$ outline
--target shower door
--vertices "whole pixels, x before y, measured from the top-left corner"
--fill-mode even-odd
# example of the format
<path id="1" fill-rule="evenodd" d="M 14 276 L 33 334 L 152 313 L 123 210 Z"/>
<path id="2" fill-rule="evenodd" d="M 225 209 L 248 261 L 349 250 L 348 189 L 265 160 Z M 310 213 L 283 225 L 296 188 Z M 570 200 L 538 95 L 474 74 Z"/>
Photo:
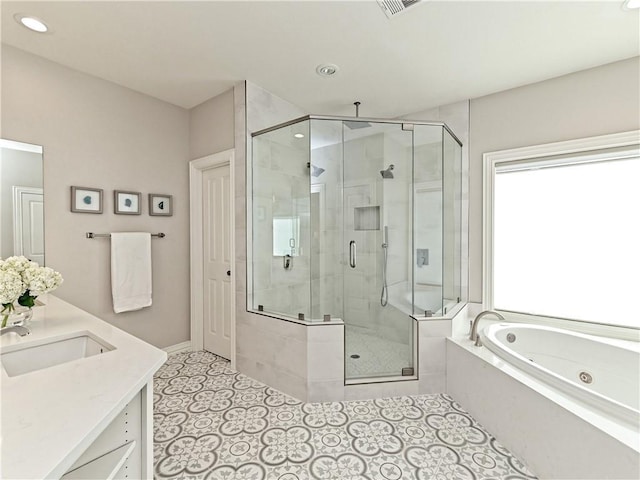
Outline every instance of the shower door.
<path id="1" fill-rule="evenodd" d="M 358 383 L 381 377 L 413 376 L 414 372 L 414 334 L 412 314 L 412 238 L 411 231 L 412 209 L 412 150 L 413 132 L 400 124 L 357 121 L 344 121 L 343 126 L 343 316 L 345 324 L 345 379 L 351 383 Z"/>

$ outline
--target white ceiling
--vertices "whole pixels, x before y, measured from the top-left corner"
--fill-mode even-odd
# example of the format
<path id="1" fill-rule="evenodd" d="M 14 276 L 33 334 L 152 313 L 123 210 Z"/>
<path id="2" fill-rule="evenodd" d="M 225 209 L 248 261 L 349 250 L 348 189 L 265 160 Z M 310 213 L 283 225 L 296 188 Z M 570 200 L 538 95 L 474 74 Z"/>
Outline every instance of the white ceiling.
<path id="1" fill-rule="evenodd" d="M 353 115 L 352 102 L 361 101 L 360 115 L 371 117 L 392 117 L 519 86 L 635 56 L 640 54 L 640 12 L 622 10 L 622 1 L 480 2 L 424 1 L 389 21 L 375 1 L 238 1 L 42 2 L 2 2 L 2 42 L 188 109 L 232 87 L 236 82 L 247 79 L 315 114 Z M 12 17 L 17 12 L 41 17 L 54 31 L 50 34 L 35 34 L 18 25 Z M 336 76 L 322 79 L 315 72 L 316 65 L 327 62 L 336 64 L 341 68 Z"/>

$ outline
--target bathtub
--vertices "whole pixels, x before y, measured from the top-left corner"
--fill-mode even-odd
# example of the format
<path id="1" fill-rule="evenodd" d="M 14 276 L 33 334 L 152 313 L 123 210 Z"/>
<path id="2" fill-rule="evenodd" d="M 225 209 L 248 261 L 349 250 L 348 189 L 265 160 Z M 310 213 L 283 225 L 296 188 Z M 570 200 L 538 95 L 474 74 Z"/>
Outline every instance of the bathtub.
<path id="1" fill-rule="evenodd" d="M 481 424 L 515 455 L 522 459 L 539 478 L 556 479 L 637 479 L 640 471 L 640 424 L 638 420 L 638 386 L 640 374 L 640 347 L 638 343 L 592 336 L 549 327 L 515 323 L 509 324 L 493 322 L 481 330 L 480 336 L 485 346 L 477 348 L 465 333 L 473 316 L 468 311 L 454 319 L 454 336 L 447 338 L 446 355 L 446 392 L 454 398 Z"/>
<path id="2" fill-rule="evenodd" d="M 525 324 L 496 323 L 486 327 L 479 333 L 484 346 L 507 363 L 605 414 L 636 428 L 640 422 L 640 350 L 634 349 L 632 344 L 550 327 Z"/>

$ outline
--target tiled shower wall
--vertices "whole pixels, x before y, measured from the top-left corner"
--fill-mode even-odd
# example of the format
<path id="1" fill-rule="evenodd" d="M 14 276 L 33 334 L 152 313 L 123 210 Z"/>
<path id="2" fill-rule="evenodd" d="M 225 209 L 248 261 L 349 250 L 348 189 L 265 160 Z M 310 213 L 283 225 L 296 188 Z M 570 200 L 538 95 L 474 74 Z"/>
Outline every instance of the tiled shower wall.
<path id="1" fill-rule="evenodd" d="M 342 319 L 343 303 L 343 241 L 342 228 L 343 220 L 342 197 L 342 145 L 338 143 L 311 149 L 311 164 L 319 168 L 323 168 L 324 172 L 317 177 L 311 177 L 312 220 L 312 270 L 312 310 L 314 318 L 321 318 L 326 314 Z M 311 121 L 312 131 L 320 131 L 325 135 L 336 139 L 342 136 L 335 122 Z"/>
<path id="2" fill-rule="evenodd" d="M 253 231 L 253 308 L 263 304 L 265 311 L 295 317 L 301 312 L 306 318 L 310 318 L 310 259 L 310 206 L 308 156 L 308 142 L 298 142 L 286 129 L 282 132 L 271 132 L 253 139 L 254 154 L 252 163 Z M 285 268 L 283 256 L 273 254 L 273 218 L 294 218 L 299 220 L 299 236 L 291 260 L 290 268 Z"/>
<path id="3" fill-rule="evenodd" d="M 460 283 L 461 301 L 465 303 L 468 299 L 469 285 L 469 136 L 470 128 L 469 124 L 470 112 L 469 100 L 459 102 L 408 114 L 402 117 L 426 121 L 441 121 L 447 124 L 462 143 L 462 161 L 460 167 L 461 184 L 460 188 L 461 194 L 457 200 L 455 208 L 459 213 L 462 226 L 462 234 L 456 247 L 460 252 L 460 275 L 458 279 Z"/>
<path id="4" fill-rule="evenodd" d="M 382 285 L 382 247 L 385 226 L 389 227 L 388 283 L 406 308 L 407 299 L 401 297 L 407 291 L 409 277 L 407 255 L 410 250 L 410 215 L 409 202 L 410 194 L 411 156 L 407 149 L 384 134 L 378 134 L 348 141 L 344 145 L 344 165 L 342 161 L 342 144 L 328 145 L 312 149 L 312 164 L 325 169 L 321 176 L 312 179 L 312 198 L 317 192 L 317 228 L 311 237 L 318 240 L 313 245 L 318 255 L 317 263 L 312 261 L 312 297 L 314 318 L 327 314 L 341 318 L 350 326 L 356 326 L 395 341 L 409 342 L 408 310 L 402 311 L 393 306 L 393 300 L 385 309 L 379 304 Z M 354 230 L 355 209 L 360 207 L 380 207 L 380 228 L 376 230 Z M 357 241 L 358 270 L 347 268 L 344 261 L 350 240 Z M 394 179 L 383 180 L 379 172 L 390 164 L 395 163 Z M 312 122 L 312 131 L 322 130 L 325 135 L 332 126 L 325 121 Z M 341 164 L 344 168 L 345 186 L 343 211 L 342 176 Z M 341 128 L 341 122 L 332 122 L 334 128 Z"/>

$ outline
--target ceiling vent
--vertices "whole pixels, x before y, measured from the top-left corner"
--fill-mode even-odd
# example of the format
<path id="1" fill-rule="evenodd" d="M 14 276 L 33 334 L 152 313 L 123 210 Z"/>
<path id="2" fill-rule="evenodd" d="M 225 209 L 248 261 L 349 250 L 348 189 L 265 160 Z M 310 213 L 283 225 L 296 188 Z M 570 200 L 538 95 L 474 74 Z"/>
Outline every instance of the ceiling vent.
<path id="1" fill-rule="evenodd" d="M 422 0 L 377 0 L 379 4 L 388 18 L 391 18 L 406 11 L 409 8 L 419 3 Z"/>

